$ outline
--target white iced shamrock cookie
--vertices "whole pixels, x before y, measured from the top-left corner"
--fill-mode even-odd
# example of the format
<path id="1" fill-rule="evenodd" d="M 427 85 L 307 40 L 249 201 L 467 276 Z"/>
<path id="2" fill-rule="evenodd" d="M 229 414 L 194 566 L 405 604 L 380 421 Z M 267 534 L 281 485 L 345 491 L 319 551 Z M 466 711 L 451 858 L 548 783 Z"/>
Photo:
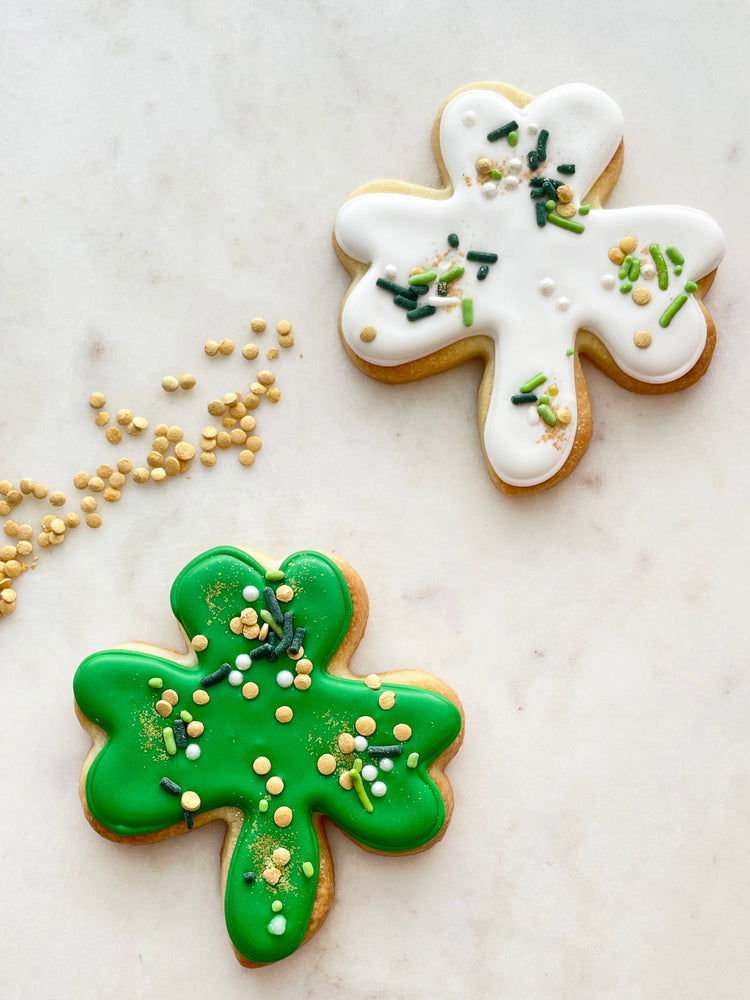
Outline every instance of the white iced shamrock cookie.
<path id="1" fill-rule="evenodd" d="M 385 181 L 360 189 L 339 209 L 334 232 L 335 249 L 354 280 L 341 310 L 340 333 L 351 358 L 367 373 L 386 382 L 402 382 L 432 374 L 480 354 L 487 364 L 478 399 L 483 449 L 493 482 L 506 493 L 530 492 L 554 485 L 575 468 L 591 436 L 591 414 L 579 356 L 585 355 L 619 383 L 640 393 L 672 392 L 695 382 L 708 367 L 715 341 L 714 325 L 700 301 L 723 254 L 723 238 L 714 220 L 697 210 L 670 205 L 609 210 L 601 207 L 617 179 L 621 162 L 622 116 L 611 98 L 582 83 L 562 86 L 533 99 L 503 84 L 481 84 L 458 92 L 447 101 L 434 124 L 433 143 L 444 186 L 439 190 Z"/>

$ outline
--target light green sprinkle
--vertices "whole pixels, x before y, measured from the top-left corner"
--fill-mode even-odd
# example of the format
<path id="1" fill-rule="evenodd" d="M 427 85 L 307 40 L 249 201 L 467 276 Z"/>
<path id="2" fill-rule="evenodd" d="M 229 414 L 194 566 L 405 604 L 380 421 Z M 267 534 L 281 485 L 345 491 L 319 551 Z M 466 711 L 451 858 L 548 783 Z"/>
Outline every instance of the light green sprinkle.
<path id="1" fill-rule="evenodd" d="M 574 354 L 574 349 L 570 348 L 569 347 L 566 351 L 566 356 L 570 357 L 571 356 Z"/>
<path id="2" fill-rule="evenodd" d="M 632 289 L 632 285 L 630 281 L 625 281 L 620 285 L 620 289 L 621 294 L 625 294 L 629 293 Z"/>
<path id="3" fill-rule="evenodd" d="M 159 677 L 151 677 L 148 682 L 149 687 L 153 689 L 160 690 L 163 686 L 163 679 Z"/>
<path id="4" fill-rule="evenodd" d="M 556 207 L 556 201 L 552 199 L 545 201 L 545 209 L 549 212 L 553 212 Z"/>
<path id="5" fill-rule="evenodd" d="M 659 325 L 664 328 L 668 327 L 676 314 L 688 300 L 688 294 L 681 293 L 673 299 L 663 312 L 659 319 Z"/>
<path id="6" fill-rule="evenodd" d="M 517 145 L 519 137 L 518 136 L 518 132 L 514 130 L 509 133 L 507 137 L 510 146 L 514 147 Z"/>
<path id="7" fill-rule="evenodd" d="M 182 721 L 188 724 L 193 721 L 193 717 L 189 711 L 183 709 L 180 713 L 180 717 Z"/>
<path id="8" fill-rule="evenodd" d="M 279 900 L 274 900 L 271 905 L 271 908 L 274 913 L 279 913 L 283 908 L 283 903 Z"/>
<path id="9" fill-rule="evenodd" d="M 542 419 L 550 426 L 553 426 L 559 421 L 556 415 L 549 405 L 541 403 L 537 407 L 537 411 Z"/>
<path id="10" fill-rule="evenodd" d="M 589 214 L 590 210 L 590 206 L 587 204 L 581 204 L 578 209 L 578 214 L 584 216 Z"/>
<path id="11" fill-rule="evenodd" d="M 548 404 L 550 401 L 550 396 L 547 394 L 543 394 L 539 396 L 538 402 L 544 404 Z"/>
<path id="12" fill-rule="evenodd" d="M 641 263 L 639 259 L 634 256 L 631 260 L 630 269 L 629 267 L 628 277 L 631 282 L 637 280 L 639 276 Z"/>
<path id="13" fill-rule="evenodd" d="M 464 267 L 457 264 L 439 276 L 439 281 L 445 283 L 449 283 L 461 277 L 464 273 Z"/>
<path id="14" fill-rule="evenodd" d="M 283 629 L 274 619 L 271 613 L 266 609 L 261 609 L 259 614 L 262 620 L 269 625 L 269 626 L 276 634 L 279 638 L 283 638 Z"/>
<path id="15" fill-rule="evenodd" d="M 259 812 L 264 813 L 268 812 L 269 805 L 268 800 L 262 798 L 258 804 Z"/>
<path id="16" fill-rule="evenodd" d="M 265 577 L 266 581 L 271 582 L 278 582 L 283 580 L 285 576 L 284 571 L 280 569 L 273 570 L 266 570 Z"/>
<path id="17" fill-rule="evenodd" d="M 579 234 L 585 232 L 585 227 L 580 223 L 572 219 L 567 219 L 558 215 L 554 212 L 550 212 L 547 216 L 547 221 L 559 227 Z"/>
<path id="18" fill-rule="evenodd" d="M 676 265 L 684 265 L 684 257 L 678 249 L 673 245 L 668 245 L 665 249 L 665 253 L 671 262 Z"/>
<path id="19" fill-rule="evenodd" d="M 313 864 L 309 861 L 304 861 L 301 867 L 303 873 L 307 878 L 311 878 L 314 873 L 314 868 Z"/>
<path id="20" fill-rule="evenodd" d="M 417 767 L 419 760 L 419 752 L 413 752 L 408 755 L 407 761 L 407 767 L 413 769 Z"/>
<path id="21" fill-rule="evenodd" d="M 433 270 L 423 271 L 409 276 L 408 283 L 409 285 L 414 286 L 428 285 L 437 278 L 437 272 Z"/>
<path id="22" fill-rule="evenodd" d="M 497 181 L 501 180 L 503 175 L 501 171 L 497 168 L 492 168 L 490 175 L 491 179 Z"/>
<path id="23" fill-rule="evenodd" d="M 462 300 L 462 315 L 463 325 L 466 327 L 470 327 L 473 322 L 473 299 L 470 297 L 464 297 Z"/>
<path id="24" fill-rule="evenodd" d="M 628 276 L 632 259 L 631 255 L 627 255 L 620 266 L 618 272 L 618 278 L 621 280 L 625 279 Z"/>
<path id="25" fill-rule="evenodd" d="M 679 276 L 681 275 L 683 270 L 683 266 L 681 265 L 675 265 L 674 267 L 674 271 L 675 275 Z"/>
<path id="26" fill-rule="evenodd" d="M 661 290 L 667 290 L 669 278 L 668 275 L 667 266 L 658 244 L 654 243 L 650 245 L 649 250 L 657 270 L 658 286 Z"/>
<path id="27" fill-rule="evenodd" d="M 167 751 L 170 755 L 175 755 L 177 751 L 173 728 L 169 727 L 165 727 L 163 734 L 164 743 Z"/>
<path id="28" fill-rule="evenodd" d="M 687 281 L 684 287 L 684 291 L 688 293 L 694 293 L 697 291 L 698 287 L 696 283 L 692 281 Z"/>
<path id="29" fill-rule="evenodd" d="M 537 387 L 547 381 L 547 376 L 542 373 L 538 373 L 538 374 L 529 379 L 519 387 L 519 393 L 528 393 L 533 391 Z"/>
<path id="30" fill-rule="evenodd" d="M 348 773 L 351 779 L 353 788 L 360 802 L 368 813 L 374 812 L 373 807 L 365 789 L 361 775 L 362 761 L 358 758 L 354 766 Z M 359 769 L 356 765 L 359 764 Z"/>

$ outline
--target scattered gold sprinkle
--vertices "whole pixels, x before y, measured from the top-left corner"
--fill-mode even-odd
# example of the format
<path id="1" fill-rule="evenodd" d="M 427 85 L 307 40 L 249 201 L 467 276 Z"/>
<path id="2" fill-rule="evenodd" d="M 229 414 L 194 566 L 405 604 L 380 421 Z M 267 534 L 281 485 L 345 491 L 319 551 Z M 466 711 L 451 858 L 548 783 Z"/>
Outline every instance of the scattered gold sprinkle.
<path id="1" fill-rule="evenodd" d="M 341 753 L 346 754 L 352 753 L 354 750 L 355 744 L 353 736 L 348 733 L 341 733 L 338 738 L 338 746 Z"/>
<path id="2" fill-rule="evenodd" d="M 475 166 L 477 173 L 481 176 L 489 176 L 494 166 L 493 161 L 487 157 L 481 157 L 476 160 Z"/>
<path id="3" fill-rule="evenodd" d="M 33 496 L 37 499 L 42 499 L 46 498 L 49 492 L 47 485 L 43 483 L 36 483 L 33 488 L 32 491 Z"/>
<path id="4" fill-rule="evenodd" d="M 85 513 L 91 513 L 96 510 L 98 504 L 96 499 L 92 496 L 86 496 L 81 500 L 80 509 Z"/>
<path id="5" fill-rule="evenodd" d="M 121 472 L 114 472 L 109 476 L 108 483 L 110 487 L 119 490 L 126 484 L 126 478 Z"/>
<path id="6" fill-rule="evenodd" d="M 379 690 L 382 685 L 382 682 L 380 678 L 377 674 L 370 674 L 365 677 L 365 683 L 367 687 L 373 690 Z"/>
<path id="7" fill-rule="evenodd" d="M 210 700 L 210 696 L 208 692 L 202 688 L 194 690 L 192 697 L 193 702 L 197 705 L 206 705 Z"/>
<path id="8" fill-rule="evenodd" d="M 276 329 L 278 334 L 282 336 L 286 336 L 290 334 L 292 330 L 292 323 L 287 320 L 281 320 L 277 325 Z"/>
<path id="9" fill-rule="evenodd" d="M 249 700 L 256 698 L 259 692 L 259 687 L 255 682 L 249 681 L 244 684 L 242 688 L 242 693 L 245 698 Z"/>
<path id="10" fill-rule="evenodd" d="M 22 494 L 28 495 L 32 492 L 34 483 L 32 479 L 28 478 L 22 478 L 19 483 L 19 489 Z"/>
<path id="11" fill-rule="evenodd" d="M 150 474 L 148 469 L 144 467 L 137 467 L 133 469 L 132 477 L 135 483 L 142 484 L 148 482 L 150 478 Z"/>
<path id="12" fill-rule="evenodd" d="M 255 773 L 259 775 L 265 775 L 271 770 L 271 762 L 266 756 L 258 756 L 253 762 L 252 766 Z"/>
<path id="13" fill-rule="evenodd" d="M 225 356 L 231 355 L 234 350 L 235 346 L 234 342 L 230 339 L 225 338 L 220 342 L 219 347 L 219 353 Z"/>
<path id="14" fill-rule="evenodd" d="M 282 794 L 281 793 L 284 789 L 284 781 L 278 776 L 271 776 L 266 782 L 266 789 L 269 794 L 274 795 Z"/>
<path id="15" fill-rule="evenodd" d="M 121 497 L 120 491 L 112 487 L 108 487 L 104 489 L 102 496 L 103 495 L 104 500 L 110 503 L 118 502 Z"/>
<path id="16" fill-rule="evenodd" d="M 66 526 L 64 520 L 58 517 L 54 517 L 51 522 L 49 530 L 55 534 L 59 535 L 64 534 Z"/>
<path id="17" fill-rule="evenodd" d="M 395 693 L 391 690 L 386 690 L 381 693 L 378 700 L 379 707 L 384 710 L 389 710 L 394 707 L 396 699 Z"/>
<path id="18" fill-rule="evenodd" d="M 410 726 L 401 722 L 395 726 L 393 730 L 393 734 L 396 739 L 401 742 L 408 741 L 412 735 L 412 730 Z"/>
<path id="19" fill-rule="evenodd" d="M 182 373 L 179 375 L 178 382 L 179 388 L 187 391 L 192 389 L 196 384 L 196 377 L 189 373 Z"/>
<path id="20" fill-rule="evenodd" d="M 345 771 L 340 774 L 339 779 L 339 785 L 345 790 L 351 790 L 353 786 L 351 777 L 348 771 Z"/>
<path id="21" fill-rule="evenodd" d="M 293 813 L 291 808 L 287 806 L 281 806 L 275 810 L 273 817 L 275 824 L 281 828 L 287 827 L 292 821 L 293 817 Z"/>
<path id="22" fill-rule="evenodd" d="M 279 388 L 274 386 L 269 388 L 267 394 L 267 399 L 272 403 L 276 403 L 280 400 L 281 396 L 281 392 Z"/>
<path id="23" fill-rule="evenodd" d="M 191 647 L 196 651 L 204 651 L 208 646 L 208 640 L 206 636 L 202 634 L 196 634 L 191 641 Z"/>
<path id="24" fill-rule="evenodd" d="M 279 336 L 278 341 L 280 346 L 285 349 L 291 348 L 294 344 L 294 335 L 290 333 L 283 336 Z"/>
<path id="25" fill-rule="evenodd" d="M 572 203 L 562 203 L 557 205 L 557 214 L 563 218 L 572 218 L 577 212 L 576 206 Z"/>
<path id="26" fill-rule="evenodd" d="M 275 382 L 275 375 L 270 369 L 262 369 L 257 374 L 257 379 L 262 385 L 269 386 Z"/>
<path id="27" fill-rule="evenodd" d="M 177 704 L 179 699 L 177 692 L 172 689 L 166 689 L 162 695 L 162 699 L 166 701 L 173 706 Z"/>
<path id="28" fill-rule="evenodd" d="M 287 865 L 291 858 L 291 853 L 286 847 L 279 847 L 273 851 L 272 857 L 273 863 L 279 867 L 283 867 Z"/>
<path id="29" fill-rule="evenodd" d="M 162 482 L 167 478 L 167 474 L 164 468 L 159 467 L 151 469 L 150 478 L 155 482 Z"/>
<path id="30" fill-rule="evenodd" d="M 65 494 L 61 491 L 56 491 L 49 495 L 49 502 L 54 506 L 61 506 L 65 504 L 66 500 Z"/>
<path id="31" fill-rule="evenodd" d="M 206 467 L 213 467 L 216 463 L 216 455 L 211 451 L 202 451 L 200 457 L 200 463 Z"/>
<path id="32" fill-rule="evenodd" d="M 99 409 L 104 406 L 106 400 L 104 395 L 100 392 L 93 392 L 89 398 L 89 405 L 95 409 Z"/>
<path id="33" fill-rule="evenodd" d="M 96 475 L 103 479 L 105 479 L 112 475 L 114 471 L 112 466 L 106 463 L 103 463 L 98 466 L 96 471 Z"/>
<path id="34" fill-rule="evenodd" d="M 648 331 L 640 330 L 634 336 L 634 342 L 636 346 L 642 349 L 648 348 L 652 342 L 652 336 Z"/>
<path id="35" fill-rule="evenodd" d="M 567 425 L 571 423 L 572 419 L 572 412 L 566 407 L 559 407 L 555 412 L 558 422 L 563 425 Z"/>
<path id="36" fill-rule="evenodd" d="M 164 376 L 161 381 L 161 385 L 164 391 L 172 393 L 178 389 L 179 385 L 178 379 L 173 376 Z"/>
<path id="37" fill-rule="evenodd" d="M 367 325 L 361 329 L 360 334 L 360 338 L 364 343 L 369 343 L 375 340 L 377 333 L 375 328 L 371 325 Z"/>
<path id="38" fill-rule="evenodd" d="M 563 184 L 558 187 L 556 193 L 557 197 L 557 201 L 563 204 L 568 204 L 572 202 L 574 197 L 574 193 L 572 189 L 569 185 Z"/>
<path id="39" fill-rule="evenodd" d="M 191 812 L 195 812 L 200 808 L 201 802 L 199 795 L 193 791 L 185 791 L 181 797 L 181 805 L 184 810 Z"/>
<path id="40" fill-rule="evenodd" d="M 248 433 L 252 432 L 256 427 L 256 419 L 251 415 L 249 414 L 244 416 L 240 420 L 240 425 L 241 429 Z"/>
<path id="41" fill-rule="evenodd" d="M 238 460 L 241 465 L 248 467 L 252 465 L 255 460 L 255 456 L 253 452 L 249 450 L 245 449 L 240 452 L 238 456 Z"/>
<path id="42" fill-rule="evenodd" d="M 85 519 L 87 525 L 91 528 L 98 528 L 102 525 L 102 520 L 101 516 L 97 513 L 89 513 Z"/>
<path id="43" fill-rule="evenodd" d="M 376 726 L 375 720 L 370 716 L 360 716 L 355 723 L 355 728 L 358 734 L 365 736 L 370 736 L 375 732 Z"/>
<path id="44" fill-rule="evenodd" d="M 166 718 L 172 714 L 173 706 L 166 700 L 161 699 L 155 703 L 155 710 L 161 717 Z"/>
<path id="45" fill-rule="evenodd" d="M 271 361 L 273 360 L 277 360 L 279 356 L 279 351 L 277 347 L 272 347 L 267 350 L 266 355 L 267 360 Z"/>
<path id="46" fill-rule="evenodd" d="M 637 238 L 631 235 L 629 235 L 622 238 L 619 245 L 619 249 L 625 254 L 630 254 L 634 252 L 638 246 L 638 242 Z"/>
<path id="47" fill-rule="evenodd" d="M 244 345 L 242 349 L 242 355 L 247 360 L 253 360 L 258 357 L 259 349 L 256 344 L 251 342 Z"/>
<path id="48" fill-rule="evenodd" d="M 290 706 L 280 706 L 275 713 L 276 720 L 284 724 L 290 722 L 293 717 L 293 712 Z"/>
<path id="49" fill-rule="evenodd" d="M 310 677 L 304 674 L 300 674 L 294 677 L 294 687 L 298 690 L 308 690 L 312 682 Z"/>
<path id="50" fill-rule="evenodd" d="M 276 885 L 279 881 L 281 877 L 281 872 L 277 867 L 273 866 L 263 870 L 261 877 L 270 885 Z"/>
<path id="51" fill-rule="evenodd" d="M 218 353 L 219 349 L 219 343 L 213 340 L 207 340 L 204 345 L 204 351 L 206 355 L 210 356 L 214 356 Z"/>
<path id="52" fill-rule="evenodd" d="M 193 720 L 187 724 L 186 731 L 191 738 L 199 738 L 203 733 L 205 728 L 203 723 L 198 720 Z"/>
<path id="53" fill-rule="evenodd" d="M 298 660 L 296 664 L 295 669 L 298 674 L 310 674 L 313 669 L 313 665 L 311 661 L 307 658 L 303 658 Z"/>
<path id="54" fill-rule="evenodd" d="M 618 266 L 623 263 L 625 256 L 622 250 L 618 247 L 611 247 L 608 253 L 608 257 L 612 263 Z"/>
<path id="55" fill-rule="evenodd" d="M 336 759 L 332 754 L 327 753 L 319 756 L 317 763 L 317 768 L 320 773 L 324 775 L 330 775 L 336 770 Z"/>
<path id="56" fill-rule="evenodd" d="M 632 297 L 635 303 L 641 306 L 647 305 L 652 299 L 651 293 L 646 287 L 637 287 L 632 293 Z"/>
<path id="57" fill-rule="evenodd" d="M 119 444 L 122 440 L 122 431 L 117 426 L 110 426 L 105 433 L 106 439 L 112 444 Z"/>
<path id="58" fill-rule="evenodd" d="M 167 456 L 164 461 L 163 469 L 167 476 L 176 476 L 180 471 L 180 464 L 179 459 L 174 456 Z"/>

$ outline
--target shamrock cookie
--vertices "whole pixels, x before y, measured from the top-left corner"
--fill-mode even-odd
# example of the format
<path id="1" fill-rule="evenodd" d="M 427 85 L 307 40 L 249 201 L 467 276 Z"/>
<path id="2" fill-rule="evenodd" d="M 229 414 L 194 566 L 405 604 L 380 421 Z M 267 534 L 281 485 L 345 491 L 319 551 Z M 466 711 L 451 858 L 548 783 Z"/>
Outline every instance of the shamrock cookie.
<path id="1" fill-rule="evenodd" d="M 455 366 L 476 355 L 486 362 L 478 396 L 478 415 L 485 459 L 494 484 L 506 493 L 534 492 L 556 484 L 574 469 L 588 445 L 593 424 L 580 357 L 587 357 L 620 385 L 641 393 L 672 392 L 692 384 L 707 370 L 715 343 L 715 327 L 702 302 L 724 250 L 718 225 L 700 211 L 673 206 L 601 209 L 618 177 L 622 159 L 622 116 L 613 101 L 593 87 L 577 84 L 560 87 L 535 98 L 502 84 L 483 83 L 456 92 L 441 109 L 433 130 L 433 146 L 443 185 L 438 190 L 389 180 L 361 187 L 340 209 L 333 234 L 337 253 L 353 280 L 340 315 L 340 332 L 351 359 L 367 374 L 392 384 L 418 379 Z"/>
<path id="2" fill-rule="evenodd" d="M 129 843 L 151 843 L 219 819 L 227 824 L 221 866 L 226 925 L 237 956 L 246 966 L 270 963 L 288 956 L 320 927 L 333 900 L 333 868 L 322 817 L 328 817 L 363 847 L 376 852 L 409 853 L 425 849 L 442 836 L 452 809 L 452 793 L 443 769 L 458 749 L 462 736 L 462 712 L 455 695 L 437 678 L 412 669 L 354 678 L 347 666 L 367 623 L 367 595 L 361 580 L 348 565 L 311 550 L 293 554 L 278 567 L 236 548 L 220 547 L 200 555 L 179 574 L 170 594 L 173 609 L 191 649 L 185 656 L 146 646 L 124 646 L 96 653 L 82 662 L 73 681 L 79 719 L 94 743 L 81 772 L 80 793 L 89 823 L 105 837 Z"/>

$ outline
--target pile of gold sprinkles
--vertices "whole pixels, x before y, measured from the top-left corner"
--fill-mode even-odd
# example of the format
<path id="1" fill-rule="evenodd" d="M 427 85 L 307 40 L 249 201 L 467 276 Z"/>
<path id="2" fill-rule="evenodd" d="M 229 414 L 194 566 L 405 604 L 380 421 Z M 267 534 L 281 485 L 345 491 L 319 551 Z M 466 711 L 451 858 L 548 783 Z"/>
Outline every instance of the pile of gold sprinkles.
<path id="1" fill-rule="evenodd" d="M 93 474 L 82 469 L 72 476 L 72 487 L 84 494 L 78 504 L 80 511 L 59 509 L 70 505 L 64 491 L 51 491 L 46 483 L 23 477 L 17 484 L 7 479 L 0 480 L 0 516 L 6 543 L 0 536 L 0 621 L 16 611 L 18 579 L 30 569 L 36 568 L 41 550 L 62 545 L 70 532 L 82 524 L 94 530 L 103 524 L 102 512 L 106 505 L 118 503 L 131 482 L 137 484 L 158 483 L 187 474 L 196 456 L 204 467 L 215 466 L 219 452 L 233 450 L 240 465 L 250 467 L 263 443 L 257 432 L 257 420 L 253 413 L 263 401 L 278 403 L 282 397 L 274 372 L 267 366 L 256 371 L 247 391 L 235 389 L 207 403 L 207 412 L 213 420 L 202 428 L 198 445 L 186 440 L 184 429 L 176 425 L 157 424 L 140 464 L 123 455 L 113 463 L 101 462 Z M 128 439 L 139 446 L 151 424 L 147 418 L 122 407 L 112 415 L 106 408 L 106 397 L 96 390 L 89 397 L 95 425 L 103 429 L 108 443 L 116 447 Z M 266 348 L 265 361 L 272 362 L 279 358 L 279 349 L 289 349 L 295 344 L 291 321 L 281 320 L 276 324 L 277 344 Z M 41 515 L 36 527 L 17 519 L 16 509 L 27 500 L 45 502 L 58 510 Z M 161 381 L 161 388 L 168 393 L 194 390 L 198 380 L 190 373 L 166 374 Z M 235 349 L 234 341 L 226 339 L 219 342 L 210 340 L 204 344 L 205 355 L 212 357 L 231 356 Z M 258 360 L 261 350 L 253 340 L 241 348 L 242 359 L 248 362 Z M 269 326 L 264 318 L 256 317 L 249 323 L 252 335 L 263 335 Z"/>

